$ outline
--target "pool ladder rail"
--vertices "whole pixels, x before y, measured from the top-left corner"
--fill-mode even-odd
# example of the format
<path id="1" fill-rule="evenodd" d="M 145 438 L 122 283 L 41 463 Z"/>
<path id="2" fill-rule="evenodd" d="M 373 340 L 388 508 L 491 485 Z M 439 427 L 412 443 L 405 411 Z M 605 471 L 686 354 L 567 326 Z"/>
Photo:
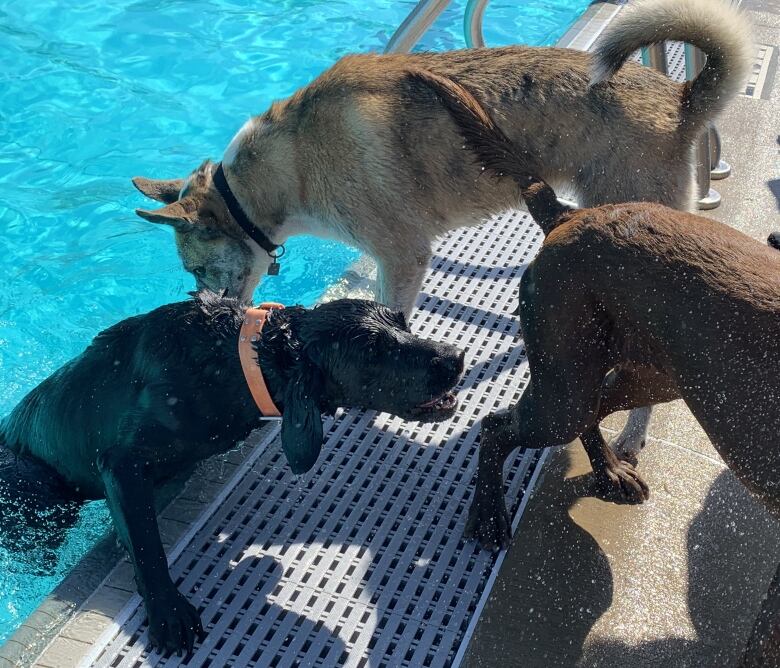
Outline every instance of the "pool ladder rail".
<path id="1" fill-rule="evenodd" d="M 420 0 L 391 37 L 385 49 L 385 53 L 406 53 L 410 52 L 438 17 L 450 3 L 450 0 Z M 481 47 L 485 46 L 482 30 L 484 12 L 489 0 L 469 0 L 464 11 L 464 35 L 467 47 Z"/>
<path id="2" fill-rule="evenodd" d="M 732 169 L 721 157 L 721 142 L 719 134 L 714 124 L 709 124 L 708 129 L 702 133 L 696 147 L 696 162 L 697 204 L 699 209 L 706 210 L 716 208 L 721 202 L 721 195 L 710 186 L 711 181 L 728 177 Z M 420 0 L 391 37 L 385 49 L 385 53 L 409 53 L 450 3 L 450 0 Z M 482 28 L 485 10 L 489 0 L 468 0 L 464 13 L 464 38 L 468 48 L 485 46 Z M 641 51 L 643 64 L 668 75 L 665 43 L 661 42 Z M 685 44 L 685 71 L 687 80 L 692 79 L 703 67 L 706 57 L 700 49 Z"/>

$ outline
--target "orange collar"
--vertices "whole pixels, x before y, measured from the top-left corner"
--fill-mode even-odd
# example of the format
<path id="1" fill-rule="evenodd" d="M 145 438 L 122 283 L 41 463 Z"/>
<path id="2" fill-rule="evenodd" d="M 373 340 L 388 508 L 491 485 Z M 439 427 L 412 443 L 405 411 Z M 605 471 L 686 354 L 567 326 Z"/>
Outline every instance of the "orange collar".
<path id="1" fill-rule="evenodd" d="M 249 389 L 256 404 L 264 417 L 280 417 L 281 414 L 271 397 L 263 377 L 262 371 L 258 361 L 256 352 L 253 344 L 259 340 L 264 325 L 271 310 L 284 309 L 284 305 L 272 302 L 264 302 L 257 308 L 248 308 L 245 313 L 244 322 L 240 330 L 238 348 L 242 369 Z"/>

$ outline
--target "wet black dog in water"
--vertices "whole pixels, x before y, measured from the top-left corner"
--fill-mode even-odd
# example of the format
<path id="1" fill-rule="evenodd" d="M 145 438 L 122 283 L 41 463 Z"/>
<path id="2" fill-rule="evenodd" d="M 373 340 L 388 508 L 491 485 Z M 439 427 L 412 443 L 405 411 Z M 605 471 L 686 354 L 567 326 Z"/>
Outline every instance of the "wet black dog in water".
<path id="1" fill-rule="evenodd" d="M 259 424 L 261 418 L 245 381 L 236 344 L 245 315 L 240 303 L 205 293 L 193 300 L 169 305 L 123 321 L 99 334 L 88 348 L 29 393 L 0 425 L 0 479 L 0 504 L 14 504 L 13 490 L 37 490 L 39 481 L 25 479 L 46 473 L 54 502 L 105 498 L 118 534 L 133 561 L 138 589 L 146 604 L 152 642 L 162 650 L 189 651 L 202 630 L 197 610 L 180 594 L 171 580 L 157 525 L 154 499 L 184 481 L 202 459 L 228 450 Z M 320 451 L 323 437 L 321 413 L 352 406 L 389 412 L 411 420 L 441 420 L 453 414 L 457 403 L 451 391 L 463 373 L 464 353 L 449 345 L 427 341 L 411 334 L 402 315 L 372 301 L 338 300 L 309 310 L 297 306 L 271 312 L 255 349 L 272 399 L 282 413 L 282 446 L 295 473 L 311 469 Z M 36 494 L 29 514 L 38 515 L 46 500 Z"/>

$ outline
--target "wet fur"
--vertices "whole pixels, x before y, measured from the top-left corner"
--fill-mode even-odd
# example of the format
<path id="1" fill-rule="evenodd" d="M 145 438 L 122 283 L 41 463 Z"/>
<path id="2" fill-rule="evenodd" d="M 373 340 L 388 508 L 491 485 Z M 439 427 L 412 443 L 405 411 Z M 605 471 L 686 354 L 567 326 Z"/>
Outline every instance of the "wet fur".
<path id="1" fill-rule="evenodd" d="M 681 85 L 648 68 L 621 60 L 613 53 L 624 32 L 633 49 L 637 44 L 636 25 L 641 26 L 647 45 L 659 37 L 658 7 L 668 0 L 655 0 L 630 13 L 632 31 L 621 31 L 622 15 L 613 23 L 609 52 L 595 57 L 572 49 L 520 47 L 390 55 L 351 55 L 340 60 L 316 80 L 245 125 L 229 147 L 224 163 L 228 182 L 251 219 L 277 244 L 301 232 L 338 238 L 361 249 L 378 260 L 378 299 L 409 314 L 430 260 L 433 239 L 459 226 L 479 224 L 486 216 L 518 204 L 520 193 L 513 181 L 485 179 L 476 165 L 463 159 L 460 134 L 435 94 L 409 74 L 423 70 L 451 79 L 468 89 L 496 120 L 516 147 L 516 157 L 529 172 L 549 181 L 571 183 L 584 206 L 631 200 L 659 201 L 684 210 L 692 205 L 691 147 L 700 132 L 733 95 L 734 82 L 745 72 L 747 47 L 733 36 L 742 33 L 743 19 L 723 3 L 711 2 L 707 17 L 696 22 L 683 12 L 665 24 L 662 38 L 690 40 L 718 56 L 700 81 Z M 179 225 L 176 232 L 205 228 L 225 237 L 236 237 L 237 224 L 223 211 L 209 203 L 200 216 L 201 199 L 211 199 L 215 190 L 207 180 L 165 210 L 139 212 L 147 219 Z M 271 261 L 247 239 L 254 260 L 241 265 L 241 282 L 220 286 L 217 273 L 204 279 L 206 286 L 246 297 Z M 592 86 L 591 71 L 596 63 L 610 63 L 610 77 Z M 185 265 L 201 264 L 209 254 L 191 249 L 182 252 Z M 137 178 L 136 185 L 149 196 L 165 201 L 157 187 Z M 182 214 L 176 207 L 187 209 L 185 226 L 172 221 Z M 686 0 L 678 6 L 699 6 L 701 0 Z"/>
<path id="2" fill-rule="evenodd" d="M 34 516 L 39 509 L 60 507 L 63 521 L 75 519 L 74 505 L 89 499 L 106 498 L 115 528 L 133 561 L 139 592 L 145 599 L 153 642 L 167 650 L 188 650 L 201 629 L 198 614 L 171 582 L 157 526 L 154 499 L 182 483 L 201 460 L 231 448 L 260 424 L 261 417 L 246 384 L 238 357 L 237 342 L 245 311 L 238 301 L 204 294 L 194 300 L 168 305 L 123 321 L 99 334 L 85 351 L 32 390 L 0 425 L 0 512 L 5 520 L 22 502 Z M 371 301 L 339 300 L 310 309 L 292 307 L 271 313 L 257 347 L 259 362 L 273 400 L 282 412 L 281 443 L 293 472 L 302 473 L 315 465 L 323 440 L 321 412 L 333 412 L 338 406 L 355 406 L 383 410 L 414 419 L 440 419 L 447 415 L 421 412 L 416 407 L 454 387 L 463 370 L 463 353 L 449 345 L 423 340 L 411 334 L 402 315 Z M 4 540 L 24 541 L 20 526 L 13 524 L 4 531 Z"/>

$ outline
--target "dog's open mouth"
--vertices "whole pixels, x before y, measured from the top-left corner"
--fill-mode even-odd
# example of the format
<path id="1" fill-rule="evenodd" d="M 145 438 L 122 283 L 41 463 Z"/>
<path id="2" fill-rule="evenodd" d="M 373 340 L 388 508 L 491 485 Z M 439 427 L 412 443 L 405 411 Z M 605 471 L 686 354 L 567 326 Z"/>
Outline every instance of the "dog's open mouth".
<path id="1" fill-rule="evenodd" d="M 452 391 L 447 391 L 441 395 L 430 400 L 422 403 L 412 409 L 412 413 L 416 418 L 425 417 L 445 417 L 453 413 L 457 405 L 457 399 L 455 395 Z"/>

